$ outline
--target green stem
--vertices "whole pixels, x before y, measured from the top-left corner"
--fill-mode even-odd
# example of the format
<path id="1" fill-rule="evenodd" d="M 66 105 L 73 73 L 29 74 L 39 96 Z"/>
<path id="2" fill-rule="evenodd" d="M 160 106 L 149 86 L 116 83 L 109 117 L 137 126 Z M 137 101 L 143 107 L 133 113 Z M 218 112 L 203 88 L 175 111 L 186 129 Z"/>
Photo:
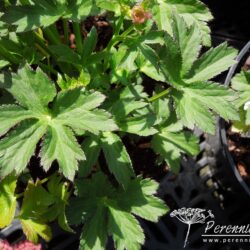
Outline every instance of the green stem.
<path id="1" fill-rule="evenodd" d="M 47 177 L 41 180 L 39 180 L 39 184 L 43 184 L 49 180 L 49 178 Z"/>
<path id="2" fill-rule="evenodd" d="M 12 54 L 7 50 L 0 44 L 0 55 L 4 57 L 5 59 L 13 64 L 19 64 L 20 62 L 20 61 L 17 57 Z"/>
<path id="3" fill-rule="evenodd" d="M 55 25 L 51 25 L 53 26 L 47 27 L 44 29 L 44 33 L 51 43 L 58 45 L 60 45 L 61 44 L 60 35 L 59 35 Z"/>
<path id="4" fill-rule="evenodd" d="M 64 19 L 63 18 L 63 23 L 64 37 L 65 44 L 68 44 L 69 42 L 69 33 L 68 20 Z"/>
<path id="5" fill-rule="evenodd" d="M 15 195 L 16 199 L 18 199 L 24 196 L 24 192 L 20 193 Z"/>
<path id="6" fill-rule="evenodd" d="M 120 35 L 119 34 L 123 23 L 124 17 L 125 16 L 121 15 L 118 21 L 115 29 L 114 36 Z"/>
<path id="7" fill-rule="evenodd" d="M 41 53 L 42 54 L 47 58 L 50 56 L 48 52 L 47 54 L 47 51 L 42 48 L 39 44 L 35 43 L 35 46 Z"/>
<path id="8" fill-rule="evenodd" d="M 110 42 L 109 43 L 106 49 L 108 51 L 110 51 L 111 48 L 116 45 L 123 39 L 132 31 L 133 31 L 134 27 L 134 25 L 132 25 L 120 35 L 118 35 L 114 34 L 114 36 Z"/>
<path id="9" fill-rule="evenodd" d="M 82 36 L 80 25 L 79 23 L 73 22 L 73 30 L 75 35 L 76 43 L 76 48 L 78 52 L 79 53 L 81 54 L 83 49 Z"/>
<path id="10" fill-rule="evenodd" d="M 41 62 L 38 62 L 37 65 L 38 65 L 44 70 L 46 70 L 54 74 L 55 75 L 57 75 L 58 72 L 52 68 L 52 67 L 45 64 Z"/>
<path id="11" fill-rule="evenodd" d="M 125 37 L 123 36 L 127 36 L 130 32 L 134 30 L 134 24 L 132 24 L 132 25 L 128 27 L 129 28 L 125 30 L 121 35 L 121 36 Z"/>
<path id="12" fill-rule="evenodd" d="M 169 94 L 172 89 L 171 87 L 153 96 L 148 99 L 151 103 L 152 102 L 160 98 Z"/>

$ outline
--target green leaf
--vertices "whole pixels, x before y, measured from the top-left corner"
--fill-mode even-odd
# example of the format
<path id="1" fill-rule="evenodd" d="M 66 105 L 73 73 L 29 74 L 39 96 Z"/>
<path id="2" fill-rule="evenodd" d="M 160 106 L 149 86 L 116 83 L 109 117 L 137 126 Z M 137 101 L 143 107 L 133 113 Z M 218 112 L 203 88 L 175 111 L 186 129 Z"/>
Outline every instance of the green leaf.
<path id="1" fill-rule="evenodd" d="M 159 55 L 161 60 L 160 61 L 160 66 L 161 70 L 165 77 L 169 82 L 169 84 L 170 84 L 176 87 L 181 83 L 181 78 L 182 62 L 182 58 L 180 49 L 175 41 L 167 34 L 166 33 L 164 38 L 166 45 L 160 50 Z"/>
<path id="2" fill-rule="evenodd" d="M 234 76 L 231 82 L 232 88 L 237 91 L 238 95 L 239 93 L 239 97 L 236 101 L 237 107 L 240 107 L 250 100 L 250 71 L 244 72 L 242 69 L 242 71 Z"/>
<path id="3" fill-rule="evenodd" d="M 149 179 L 142 179 L 142 177 L 139 177 L 131 182 L 127 190 L 123 191 L 123 194 L 119 194 L 118 201 L 119 206 L 124 208 L 126 211 L 130 211 L 134 214 L 140 217 L 153 222 L 157 222 L 159 219 L 159 217 L 164 215 L 168 209 L 162 200 L 152 195 L 156 194 L 156 192 L 159 186 L 159 185 L 156 181 Z"/>
<path id="4" fill-rule="evenodd" d="M 225 119 L 231 119 L 235 120 L 239 119 L 236 109 L 232 102 L 236 99 L 235 93 L 220 85 L 215 83 L 206 81 L 225 70 L 234 63 L 233 59 L 237 51 L 223 44 L 214 49 L 211 49 L 195 61 L 200 45 L 197 41 L 193 41 L 193 36 L 199 41 L 199 35 L 193 34 L 198 32 L 193 25 L 189 29 L 178 15 L 174 15 L 173 24 L 174 37 L 172 38 L 166 34 L 165 37 L 165 44 L 160 52 L 161 61 L 160 68 L 166 79 L 165 81 L 174 88 L 170 93 L 173 99 L 177 114 L 185 126 L 191 129 L 196 125 L 204 131 L 210 133 L 214 133 L 215 129 L 215 114 L 218 114 Z M 192 40 L 194 45 L 189 55 L 188 49 Z"/>
<path id="5" fill-rule="evenodd" d="M 201 83 L 189 84 L 187 88 L 183 88 L 183 92 L 173 91 L 173 97 L 175 101 L 176 105 L 176 111 L 178 116 L 182 121 L 184 125 L 191 129 L 196 125 L 204 131 L 212 134 L 215 132 L 214 119 L 214 114 L 209 110 L 213 110 L 225 119 L 229 119 L 236 120 L 240 118 L 232 102 L 235 98 L 235 93 L 225 87 L 218 84 L 209 82 L 205 83 L 199 82 Z"/>
<path id="6" fill-rule="evenodd" d="M 56 94 L 56 90 L 54 85 L 42 71 L 38 68 L 36 72 L 30 69 L 29 66 L 26 65 L 20 69 L 19 69 L 17 74 L 11 74 L 13 76 L 5 81 L 4 88 L 13 95 L 20 105 L 34 112 L 34 116 L 40 114 L 47 115 L 48 113 L 47 104 L 53 100 Z"/>
<path id="7" fill-rule="evenodd" d="M 83 232 L 82 232 L 80 245 L 81 249 L 105 249 L 108 236 L 112 236 L 117 249 L 139 249 L 144 242 L 144 233 L 134 214 L 153 221 L 157 221 L 159 217 L 166 213 L 168 209 L 160 199 L 153 196 L 158 189 L 158 185 L 155 181 L 148 179 L 143 180 L 140 176 L 130 181 L 126 191 L 122 187 L 114 188 L 103 173 L 99 172 L 90 178 L 80 179 L 76 181 L 77 191 L 76 193 L 77 197 L 73 198 L 69 205 L 69 220 L 73 219 L 73 223 L 81 221 L 84 222 Z"/>
<path id="8" fill-rule="evenodd" d="M 38 236 L 40 236 L 47 241 L 51 240 L 52 234 L 51 229 L 46 223 L 46 218 L 42 216 L 48 209 L 49 206 L 53 204 L 53 198 L 42 186 L 40 182 L 34 183 L 30 181 L 24 193 L 24 197 L 21 209 L 18 218 L 20 221 L 27 239 L 36 243 L 38 242 Z M 29 198 L 32 197 L 32 199 Z"/>
<path id="9" fill-rule="evenodd" d="M 58 219 L 58 223 L 62 229 L 69 232 L 73 232 L 73 230 L 68 226 L 68 222 L 65 213 L 66 206 L 69 198 L 70 196 L 70 192 L 68 191 L 68 187 L 67 183 L 62 181 L 62 177 L 58 175 L 52 175 L 49 180 L 47 186 L 48 190 L 50 194 L 53 198 L 54 204 L 50 206 L 48 210 L 43 215 L 48 221 L 52 221 L 56 219 Z"/>
<path id="10" fill-rule="evenodd" d="M 145 58 L 147 60 L 157 69 L 159 68 L 158 63 L 159 65 L 159 57 L 157 53 L 149 46 L 145 44 L 140 44 L 139 46 L 139 50 L 140 50 L 142 54 Z"/>
<path id="11" fill-rule="evenodd" d="M 250 71 L 243 71 L 242 69 L 242 71 L 234 76 L 231 82 L 232 88 L 238 93 L 239 97 L 239 98 L 235 100 L 236 107 L 240 109 L 240 121 L 233 121 L 233 127 L 240 131 L 240 132 L 244 132 L 249 131 L 250 119 L 250 109 L 244 105 L 250 101 Z"/>
<path id="12" fill-rule="evenodd" d="M 33 218 L 31 219 L 22 219 L 20 220 L 22 227 L 24 233 L 29 241 L 31 241 L 35 243 L 38 243 L 39 241 L 38 235 L 42 237 L 44 240 L 49 241 L 50 241 L 52 237 L 52 233 L 50 228 L 49 226 L 45 224 L 35 220 Z"/>
<path id="13" fill-rule="evenodd" d="M 201 81 L 205 81 L 212 78 L 217 75 L 226 70 L 231 66 L 236 63 L 235 58 L 237 54 L 237 52 L 235 49 L 228 47 L 226 43 L 224 43 L 216 47 L 211 49 L 202 55 L 194 64 L 191 70 L 187 75 L 186 78 L 188 83 L 196 82 Z"/>
<path id="14" fill-rule="evenodd" d="M 98 35 L 95 27 L 93 26 L 83 44 L 83 49 L 81 57 L 82 59 L 82 64 L 85 65 L 88 61 L 88 59 L 92 53 L 95 49 L 97 42 Z"/>
<path id="15" fill-rule="evenodd" d="M 61 45 L 51 45 L 48 47 L 53 54 L 57 56 L 57 60 L 61 62 L 64 62 L 69 63 L 74 65 L 78 65 L 81 66 L 81 63 L 80 56 L 67 46 L 63 44 L 59 44 Z"/>
<path id="16" fill-rule="evenodd" d="M 83 142 L 81 146 L 87 157 L 88 158 L 84 161 L 80 162 L 79 169 L 79 177 L 83 177 L 87 175 L 91 172 L 91 168 L 97 163 L 100 152 L 100 148 L 101 149 L 99 140 L 96 138 L 91 136 L 91 137 L 86 138 Z"/>
<path id="17" fill-rule="evenodd" d="M 2 60 L 1 58 L 0 63 L 0 69 L 4 68 L 5 66 L 9 65 L 9 62 L 5 60 Z"/>
<path id="18" fill-rule="evenodd" d="M 46 27 L 52 24 L 58 20 L 62 14 L 62 10 L 54 5 L 52 1 L 50 4 L 46 3 L 48 1 L 41 1 L 40 3 L 38 2 L 34 5 L 12 6 L 9 7 L 6 12 L 2 17 L 1 20 L 9 24 L 17 26 L 16 32 L 20 32 L 32 30 L 41 26 Z"/>
<path id="19" fill-rule="evenodd" d="M 182 68 L 181 72 L 184 76 L 190 69 L 197 58 L 199 54 L 201 47 L 200 43 L 201 39 L 201 35 L 198 29 L 197 30 L 197 26 L 193 25 L 189 28 L 187 28 L 185 21 L 181 18 L 179 18 L 175 15 L 173 16 L 175 20 L 173 23 L 173 32 L 175 36 L 175 39 L 180 48 L 180 52 L 182 56 Z"/>
<path id="20" fill-rule="evenodd" d="M 151 78 L 157 81 L 165 82 L 163 81 L 165 80 L 164 76 L 161 71 L 157 71 L 157 70 L 149 61 L 145 60 L 144 61 L 142 65 L 140 65 L 140 71 Z"/>
<path id="21" fill-rule="evenodd" d="M 127 151 L 120 138 L 120 137 L 113 133 L 109 132 L 105 132 L 102 137 L 101 139 L 102 147 L 109 169 L 114 175 L 117 181 L 126 189 L 128 186 L 130 180 L 134 175 L 131 160 Z"/>
<path id="22" fill-rule="evenodd" d="M 108 225 L 109 229 L 112 233 L 116 248 L 120 250 L 125 249 L 140 249 L 140 245 L 143 245 L 144 241 L 144 235 L 143 231 L 138 222 L 135 218 L 134 216 L 127 212 L 122 211 L 116 208 L 109 206 L 109 223 Z"/>
<path id="23" fill-rule="evenodd" d="M 15 105 L 3 105 L 1 106 L 0 107 L 0 123 L 1 125 L 0 130 L 0 134 L 1 136 L 5 134 L 9 129 L 17 124 L 22 121 L 26 119 L 31 118 L 33 117 L 31 112 L 28 110 L 26 110 L 19 106 Z"/>
<path id="24" fill-rule="evenodd" d="M 0 134 L 3 135 L 14 126 L 18 125 L 15 129 L 8 134 L 4 136 L 0 143 L 0 173 L 4 176 L 15 170 L 18 174 L 24 170 L 35 150 L 38 143 L 45 133 L 46 134 L 41 151 L 41 162 L 45 170 L 48 170 L 53 161 L 57 160 L 61 172 L 68 178 L 73 180 L 75 173 L 78 168 L 78 161 L 85 159 L 84 153 L 80 147 L 72 130 L 78 134 L 83 134 L 87 130 L 96 134 L 102 131 L 109 131 L 117 129 L 116 125 L 108 112 L 96 108 L 104 101 L 105 97 L 99 92 L 89 93 L 78 87 L 73 89 L 62 91 L 56 97 L 56 90 L 53 82 L 49 80 L 45 74 L 39 69 L 35 72 L 26 66 L 19 69 L 18 74 L 8 75 L 1 75 L 1 85 L 14 96 L 20 105 L 0 106 L 0 119 L 2 126 L 0 130 Z"/>
<path id="25" fill-rule="evenodd" d="M 53 110 L 56 116 L 55 119 L 57 123 L 64 125 L 69 126 L 77 133 L 82 133 L 86 130 L 98 135 L 99 131 L 111 131 L 117 129 L 116 125 L 110 117 L 110 114 L 103 110 L 92 110 L 97 107 L 104 101 L 105 97 L 101 94 L 97 92 L 93 93 L 89 95 L 85 95 L 80 88 L 77 88 L 72 90 L 63 91 L 58 95 L 54 105 Z M 81 117 L 81 119 L 78 118 Z"/>
<path id="26" fill-rule="evenodd" d="M 160 154 L 161 158 L 162 156 L 173 172 L 178 173 L 180 168 L 181 154 L 181 153 L 185 153 L 191 155 L 191 156 L 195 155 L 199 153 L 199 142 L 197 137 L 195 136 L 190 132 L 174 132 L 168 131 L 168 128 L 164 128 L 159 134 L 153 136 L 153 138 L 151 144 L 153 149 L 156 153 Z"/>
<path id="27" fill-rule="evenodd" d="M 157 24 L 158 28 L 166 31 L 170 34 L 173 34 L 173 29 L 171 25 L 172 17 L 173 14 L 176 13 L 181 16 L 185 19 L 189 26 L 196 25 L 199 29 L 202 35 L 202 43 L 207 46 L 211 46 L 210 30 L 207 24 L 208 21 L 212 20 L 212 16 L 208 8 L 201 1 L 197 0 L 156 0 L 157 3 L 152 5 L 152 12 Z"/>
<path id="28" fill-rule="evenodd" d="M 17 182 L 17 178 L 13 175 L 8 175 L 5 179 L 1 180 L 0 185 L 0 212 L 1 210 L 0 217 L 0 228 L 3 228 L 7 226 L 11 223 L 14 218 L 16 209 L 17 201 L 16 203 L 15 191 Z"/>
<path id="29" fill-rule="evenodd" d="M 85 20 L 88 16 L 92 16 L 96 15 L 98 11 L 93 0 L 76 0 L 74 1 L 68 1 L 68 6 L 66 12 L 63 16 L 66 19 L 71 19 L 74 21 L 79 22 Z"/>
<path id="30" fill-rule="evenodd" d="M 131 117 L 124 120 L 119 123 L 119 126 L 120 130 L 126 132 L 139 135 L 142 136 L 147 136 L 155 134 L 159 131 L 152 126 L 154 125 L 156 121 L 156 117 L 154 115 L 150 114 L 147 115 Z"/>
<path id="31" fill-rule="evenodd" d="M 40 154 L 41 158 L 41 162 L 46 172 L 50 167 L 54 160 L 57 160 L 61 168 L 61 170 L 64 176 L 67 176 L 68 179 L 73 180 L 76 170 L 78 170 L 78 161 L 86 159 L 84 153 L 81 149 L 79 144 L 76 141 L 73 133 L 70 129 L 65 126 L 54 124 L 48 128 L 46 136 L 42 145 L 42 149 Z"/>
<path id="32" fill-rule="evenodd" d="M 96 0 L 96 3 L 99 8 L 114 12 L 117 15 L 121 15 L 121 6 L 119 2 L 115 0 L 111 0 L 107 1 L 103 0 Z"/>
<path id="33" fill-rule="evenodd" d="M 39 122 L 31 121 L 25 121 L 14 130 L 9 133 L 5 138 L 0 141 L 0 172 L 1 176 L 5 176 L 9 174 L 14 171 L 19 175 L 25 168 L 35 151 L 36 145 L 45 133 L 46 131 L 46 126 Z"/>
<path id="34" fill-rule="evenodd" d="M 28 4 L 19 6 L 10 6 L 0 20 L 9 24 L 17 26 L 16 32 L 22 32 L 26 31 L 33 30 L 40 27 L 46 27 L 56 22 L 60 18 L 64 18 L 73 20 L 78 22 L 85 19 L 88 16 L 95 13 L 96 9 L 95 10 L 93 0 L 76 0 L 71 2 L 58 0 L 54 1 L 41 0 L 41 1 L 32 0 L 32 4 Z"/>
<path id="35" fill-rule="evenodd" d="M 82 233 L 80 239 L 80 248 L 86 250 L 98 250 L 105 249 L 105 247 L 107 239 L 107 225 L 106 216 L 107 212 L 105 207 L 101 206 L 99 206 L 94 212 L 92 217 L 91 220 L 87 221 L 85 225 Z"/>
<path id="36" fill-rule="evenodd" d="M 116 120 L 118 121 L 122 120 L 135 111 L 147 106 L 149 104 L 144 100 L 147 98 L 147 94 L 144 92 L 143 87 L 142 85 L 130 85 L 120 90 L 112 91 L 109 97 L 107 106 L 110 107 L 110 112 L 114 115 Z"/>

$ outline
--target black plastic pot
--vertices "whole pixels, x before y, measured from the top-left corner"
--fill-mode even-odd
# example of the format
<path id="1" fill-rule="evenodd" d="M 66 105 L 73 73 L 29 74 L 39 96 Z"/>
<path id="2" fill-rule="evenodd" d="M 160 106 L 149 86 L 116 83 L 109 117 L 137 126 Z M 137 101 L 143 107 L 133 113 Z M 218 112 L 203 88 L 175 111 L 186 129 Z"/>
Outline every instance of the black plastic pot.
<path id="1" fill-rule="evenodd" d="M 237 169 L 235 162 L 230 152 L 229 152 L 227 139 L 226 132 L 225 123 L 224 121 L 220 121 L 220 136 L 221 144 L 223 148 L 223 151 L 226 157 L 226 159 L 232 170 L 236 178 L 240 184 L 241 186 L 250 197 L 250 188 L 243 179 L 238 170 Z M 229 86 L 231 80 L 237 71 L 242 65 L 247 55 L 249 55 L 250 51 L 250 40 L 243 48 L 240 52 L 236 59 L 237 63 L 231 67 L 227 75 L 225 82 L 225 86 Z"/>

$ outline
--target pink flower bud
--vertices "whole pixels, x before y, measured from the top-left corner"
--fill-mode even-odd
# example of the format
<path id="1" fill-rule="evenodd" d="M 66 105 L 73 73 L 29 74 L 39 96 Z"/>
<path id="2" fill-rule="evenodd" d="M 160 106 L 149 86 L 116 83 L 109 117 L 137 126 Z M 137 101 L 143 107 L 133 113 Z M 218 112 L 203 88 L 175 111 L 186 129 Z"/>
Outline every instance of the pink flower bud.
<path id="1" fill-rule="evenodd" d="M 132 10 L 131 14 L 133 23 L 137 24 L 141 24 L 145 22 L 147 20 L 152 18 L 152 15 L 148 12 L 146 12 L 142 6 L 138 5 L 137 5 L 133 7 Z"/>

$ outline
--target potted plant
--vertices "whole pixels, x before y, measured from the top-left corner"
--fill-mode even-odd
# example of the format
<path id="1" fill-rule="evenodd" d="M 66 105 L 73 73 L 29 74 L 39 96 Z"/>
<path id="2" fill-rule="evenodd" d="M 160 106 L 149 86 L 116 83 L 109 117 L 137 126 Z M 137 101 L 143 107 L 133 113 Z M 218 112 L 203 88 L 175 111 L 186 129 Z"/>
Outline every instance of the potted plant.
<path id="1" fill-rule="evenodd" d="M 249 153 L 250 133 L 249 135 L 250 127 L 249 97 L 250 85 L 249 60 L 249 56 L 250 42 L 248 42 L 238 55 L 236 64 L 230 68 L 225 83 L 226 87 L 230 85 L 238 93 L 238 97 L 236 101 L 236 106 L 239 110 L 240 120 L 236 121 L 233 121 L 229 124 L 222 123 L 220 131 L 220 136 L 224 151 L 228 162 L 233 172 L 241 186 L 249 196 L 250 195 L 249 178 L 249 163 L 247 154 Z"/>
<path id="2" fill-rule="evenodd" d="M 65 230 L 73 233 L 76 226 L 81 225 L 80 249 L 104 249 L 110 235 L 117 249 L 139 249 L 145 240 L 143 231 L 135 216 L 155 222 L 170 209 L 156 195 L 158 184 L 153 178 L 160 180 L 166 170 L 178 173 L 182 154 L 196 155 L 199 151 L 198 139 L 191 130 L 196 126 L 208 133 L 215 133 L 215 114 L 230 120 L 239 120 L 239 114 L 231 102 L 235 92 L 210 80 L 235 63 L 236 50 L 223 44 L 200 55 L 201 46 L 210 46 L 210 31 L 207 23 L 213 17 L 205 5 L 198 0 L 186 1 L 175 0 L 167 1 L 128 1 L 76 0 L 72 1 L 60 0 L 25 0 L 15 1 L 7 0 L 1 3 L 0 34 L 0 58 L 1 72 L 0 77 L 1 97 L 0 118 L 0 191 L 0 228 L 9 225 L 14 217 L 19 219 L 27 239 L 36 243 L 41 237 L 48 242 L 52 236 L 50 223 L 56 221 Z M 137 164 L 137 159 L 143 156 L 134 154 L 139 147 L 149 155 L 155 164 L 147 165 L 148 169 Z M 153 174 L 157 164 L 161 170 L 159 175 Z M 21 206 L 20 211 L 15 215 L 17 201 Z"/>

